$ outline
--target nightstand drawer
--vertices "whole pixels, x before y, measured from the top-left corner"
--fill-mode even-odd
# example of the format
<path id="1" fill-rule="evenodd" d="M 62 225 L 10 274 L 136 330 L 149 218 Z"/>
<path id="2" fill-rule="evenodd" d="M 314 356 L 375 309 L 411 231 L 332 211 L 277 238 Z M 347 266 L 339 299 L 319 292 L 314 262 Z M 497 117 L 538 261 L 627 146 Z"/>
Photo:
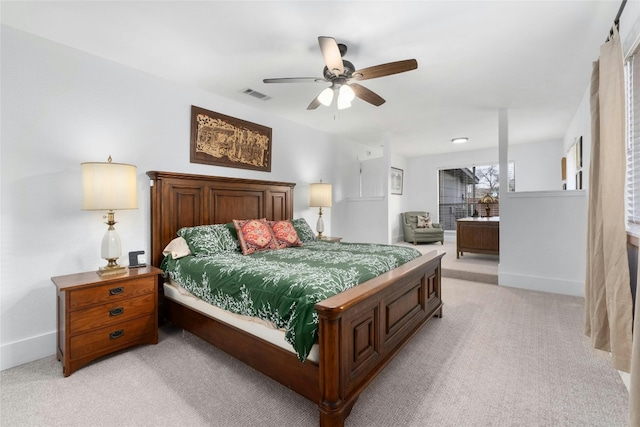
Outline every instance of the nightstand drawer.
<path id="1" fill-rule="evenodd" d="M 157 285 L 157 278 L 153 276 L 143 277 L 131 280 L 116 282 L 80 290 L 75 290 L 70 292 L 69 303 L 71 310 L 96 304 L 106 303 L 145 294 L 152 293 Z"/>
<path id="2" fill-rule="evenodd" d="M 122 322 L 137 317 L 153 313 L 155 312 L 155 295 L 152 293 L 138 297 L 114 302 L 86 309 L 73 311 L 69 315 L 69 333 L 73 335 L 85 331 L 104 327 Z"/>
<path id="3" fill-rule="evenodd" d="M 70 356 L 73 359 L 82 357 L 95 352 L 99 352 L 105 354 L 116 347 L 125 346 L 129 343 L 139 341 L 146 335 L 152 335 L 155 333 L 156 323 L 155 315 L 151 315 L 118 324 L 111 327 L 99 329 L 83 334 L 71 337 Z"/>

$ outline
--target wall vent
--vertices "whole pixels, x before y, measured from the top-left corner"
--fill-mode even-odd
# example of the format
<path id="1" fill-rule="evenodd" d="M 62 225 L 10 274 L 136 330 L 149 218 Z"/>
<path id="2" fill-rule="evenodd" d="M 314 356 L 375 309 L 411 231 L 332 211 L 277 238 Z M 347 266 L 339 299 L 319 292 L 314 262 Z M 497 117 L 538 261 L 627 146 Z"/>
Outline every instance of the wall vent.
<path id="1" fill-rule="evenodd" d="M 242 93 L 246 94 L 261 100 L 265 101 L 271 99 L 271 97 L 269 96 L 249 88 L 242 90 Z"/>

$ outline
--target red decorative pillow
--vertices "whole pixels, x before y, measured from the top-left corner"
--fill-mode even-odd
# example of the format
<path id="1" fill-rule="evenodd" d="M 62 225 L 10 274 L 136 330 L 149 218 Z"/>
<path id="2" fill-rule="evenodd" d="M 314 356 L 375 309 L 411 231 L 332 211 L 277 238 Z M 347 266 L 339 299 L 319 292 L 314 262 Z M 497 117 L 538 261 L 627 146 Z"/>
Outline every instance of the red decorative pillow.
<path id="1" fill-rule="evenodd" d="M 258 251 L 283 248 L 281 247 L 285 247 L 279 244 L 275 237 L 272 229 L 268 222 L 264 219 L 251 219 L 247 220 L 232 220 L 237 231 L 239 243 L 243 254 L 247 255 Z"/>
<path id="2" fill-rule="evenodd" d="M 283 220 L 279 221 L 268 221 L 273 231 L 275 237 L 278 242 L 286 247 L 301 246 L 303 245 L 302 241 L 299 238 L 295 229 L 292 224 L 289 220 Z"/>

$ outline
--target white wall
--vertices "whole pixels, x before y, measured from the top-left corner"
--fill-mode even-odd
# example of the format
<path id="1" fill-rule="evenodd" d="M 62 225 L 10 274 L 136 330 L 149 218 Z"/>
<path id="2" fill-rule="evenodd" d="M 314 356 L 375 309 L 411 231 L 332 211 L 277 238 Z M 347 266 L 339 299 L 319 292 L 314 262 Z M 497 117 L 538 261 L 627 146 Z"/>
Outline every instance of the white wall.
<path id="1" fill-rule="evenodd" d="M 550 192 L 512 193 L 501 203 L 501 254 L 499 270 L 499 284 L 504 285 L 583 296 L 586 270 L 586 245 L 589 172 L 591 153 L 591 129 L 589 87 L 587 87 L 582 100 L 563 138 L 563 152 L 567 150 L 577 137 L 583 137 L 583 190 Z M 628 2 L 622 15 L 620 23 L 620 31 L 625 53 L 635 44 L 640 33 L 640 2 Z"/>
<path id="2" fill-rule="evenodd" d="M 333 216 L 334 222 L 332 236 L 342 237 L 344 242 L 365 242 L 378 243 L 384 241 L 386 233 L 386 208 L 380 209 L 381 200 L 386 205 L 386 197 L 360 198 L 360 165 L 361 161 L 382 156 L 382 149 L 372 149 L 371 147 L 339 140 L 334 146 L 334 161 L 335 169 L 340 171 L 340 175 L 336 177 L 333 187 Z"/>
<path id="3" fill-rule="evenodd" d="M 586 210 L 587 200 L 584 190 L 570 191 L 510 193 L 501 201 L 500 234 L 500 257 L 498 281 L 500 285 L 571 295 L 584 296 L 584 288 L 586 244 Z"/>
<path id="4" fill-rule="evenodd" d="M 500 248 L 499 281 L 501 285 L 577 295 L 583 295 L 584 261 L 586 228 L 585 191 L 568 192 L 560 190 L 556 192 L 540 191 L 517 191 L 513 193 L 501 193 L 500 208 L 501 230 Z M 427 156 L 408 160 L 408 169 L 405 173 L 405 184 L 408 191 L 408 201 L 407 210 L 426 210 L 438 214 L 438 170 L 443 169 L 498 163 L 498 147 L 494 148 Z M 534 143 L 508 147 L 508 159 L 516 161 L 516 190 L 523 188 L 538 189 L 561 188 L 561 172 L 562 142 L 550 142 Z M 532 158 L 539 167 L 526 169 L 517 165 Z M 496 112 L 496 126 L 499 120 Z"/>
<path id="5" fill-rule="evenodd" d="M 498 149 L 496 144 L 496 149 L 483 149 L 448 153 L 407 159 L 407 170 L 405 170 L 405 186 L 407 193 L 405 211 L 428 211 L 434 219 L 440 222 L 438 206 L 438 170 L 457 168 L 477 165 L 498 164 Z"/>
<path id="6" fill-rule="evenodd" d="M 514 192 L 501 195 L 500 218 L 500 258 L 498 281 L 499 285 L 580 296 L 584 296 L 584 290 L 587 220 L 587 198 L 585 190 L 571 191 L 547 191 Z M 584 106 L 585 98 L 577 111 L 563 141 L 575 138 L 573 134 L 586 135 L 590 133 L 589 127 L 585 128 L 591 121 L 583 115 L 590 110 Z M 508 156 L 511 160 L 513 147 L 508 145 Z M 564 151 L 564 144 L 559 144 L 562 152 Z M 586 139 L 590 145 L 590 138 L 583 138 L 583 144 Z M 509 138 L 505 138 L 503 143 L 507 145 Z M 516 188 L 518 188 L 518 175 L 516 175 Z M 556 164 L 560 165 L 561 153 Z M 583 157 L 587 163 L 588 157 Z"/>
<path id="7" fill-rule="evenodd" d="M 397 242 L 403 240 L 403 232 L 401 214 L 403 212 L 409 211 L 408 205 L 410 200 L 407 189 L 408 167 L 408 162 L 406 158 L 391 153 L 391 166 L 403 170 L 404 179 L 402 195 L 393 194 L 389 194 L 389 243 Z M 387 174 L 391 173 L 387 170 Z"/>
<path id="8" fill-rule="evenodd" d="M 582 175 L 583 189 L 589 188 L 589 176 L 591 152 L 591 142 L 592 144 L 591 131 L 590 102 L 590 88 L 587 88 L 584 94 L 580 104 L 565 134 L 563 141 L 563 156 L 566 155 L 568 150 L 578 137 L 582 137 L 582 148 L 583 158 Z"/>
<path id="9" fill-rule="evenodd" d="M 362 147 L 343 141 L 339 144 L 330 136 L 194 88 L 182 87 L 123 66 L 3 26 L 1 58 L 2 114 L 1 178 L 0 323 L 0 369 L 6 368 L 55 353 L 56 317 L 55 287 L 49 279 L 54 276 L 94 270 L 104 263 L 99 254 L 100 241 L 106 230 L 101 212 L 81 211 L 80 162 L 105 161 L 110 154 L 115 161 L 137 165 L 139 209 L 116 212 L 117 229 L 122 239 L 124 257 L 120 264 L 126 264 L 126 253 L 135 250 L 149 251 L 149 182 L 145 171 L 156 170 L 296 182 L 294 212 L 315 227 L 318 211 L 308 207 L 309 183 L 320 180 L 335 183 L 337 204 L 324 214 L 327 234 L 332 234 L 332 222 L 342 223 L 344 195 L 339 186 L 352 180 L 337 164 L 344 154 L 362 151 Z M 189 163 L 190 105 L 200 107 L 271 127 L 273 131 L 272 173 Z"/>
<path id="10" fill-rule="evenodd" d="M 509 145 L 508 150 L 508 155 L 509 161 L 515 163 L 515 178 L 516 176 L 515 188 L 516 192 L 541 191 L 546 191 L 561 190 L 563 182 L 562 179 L 561 160 L 564 155 L 563 144 L 562 140 L 555 141 L 545 141 L 525 144 Z"/>

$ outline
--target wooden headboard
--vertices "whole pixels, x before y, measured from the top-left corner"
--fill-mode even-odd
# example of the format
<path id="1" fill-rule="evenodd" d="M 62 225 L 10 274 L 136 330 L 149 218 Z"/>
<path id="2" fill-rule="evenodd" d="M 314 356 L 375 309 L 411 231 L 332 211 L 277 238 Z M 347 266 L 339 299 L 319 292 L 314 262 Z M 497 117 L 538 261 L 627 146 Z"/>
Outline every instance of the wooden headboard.
<path id="1" fill-rule="evenodd" d="M 266 218 L 270 220 L 293 219 L 293 193 L 294 183 L 267 181 L 155 171 L 146 172 L 151 180 L 151 264 L 158 267 L 163 259 L 162 252 L 167 244 L 177 236 L 176 232 L 183 227 L 211 224 L 229 223 L 234 219 Z"/>

